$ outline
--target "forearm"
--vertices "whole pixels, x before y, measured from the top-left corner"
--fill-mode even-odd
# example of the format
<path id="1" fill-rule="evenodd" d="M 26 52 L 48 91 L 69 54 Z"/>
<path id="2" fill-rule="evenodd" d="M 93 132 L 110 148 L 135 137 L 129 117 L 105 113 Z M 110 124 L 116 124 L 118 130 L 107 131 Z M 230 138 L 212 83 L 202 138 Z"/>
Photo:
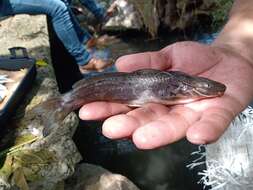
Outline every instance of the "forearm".
<path id="1" fill-rule="evenodd" d="M 253 1 L 251 0 L 236 0 L 231 10 L 227 24 L 226 24 L 221 32 L 215 41 L 214 40 L 213 46 L 217 46 L 225 48 L 232 50 L 246 58 L 248 60 L 253 64 Z"/>

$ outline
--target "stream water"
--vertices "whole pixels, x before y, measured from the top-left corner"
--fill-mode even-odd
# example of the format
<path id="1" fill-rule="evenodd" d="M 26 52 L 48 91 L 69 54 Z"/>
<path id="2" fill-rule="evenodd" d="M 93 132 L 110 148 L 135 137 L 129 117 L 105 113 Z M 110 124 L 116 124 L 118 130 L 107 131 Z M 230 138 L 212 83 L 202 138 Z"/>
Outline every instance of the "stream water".
<path id="1" fill-rule="evenodd" d="M 78 147 L 84 158 L 85 162 L 101 165 L 111 171 L 125 175 L 135 183 L 141 190 L 199 190 L 204 188 L 201 185 L 197 183 L 200 178 L 196 173 L 205 169 L 204 166 L 191 170 L 190 170 L 185 166 L 192 162 L 195 158 L 190 154 L 198 149 L 198 146 L 193 145 L 184 140 L 155 150 L 143 151 L 136 149 L 130 140 L 126 139 L 113 141 L 106 138 L 101 134 L 101 122 L 80 122 L 80 126 L 78 128 L 74 138 Z M 167 45 L 176 41 L 181 40 L 181 36 L 166 36 L 158 39 L 152 40 L 140 35 L 138 36 L 131 36 L 120 38 L 120 41 L 98 52 L 101 56 L 106 57 L 110 56 L 116 58 L 122 55 L 139 52 L 157 50 Z M 214 36 L 212 35 L 203 35 L 198 37 L 198 41 L 209 43 Z M 111 67 L 104 72 L 115 71 L 115 67 Z M 98 74 L 100 73 L 94 73 L 91 75 Z"/>

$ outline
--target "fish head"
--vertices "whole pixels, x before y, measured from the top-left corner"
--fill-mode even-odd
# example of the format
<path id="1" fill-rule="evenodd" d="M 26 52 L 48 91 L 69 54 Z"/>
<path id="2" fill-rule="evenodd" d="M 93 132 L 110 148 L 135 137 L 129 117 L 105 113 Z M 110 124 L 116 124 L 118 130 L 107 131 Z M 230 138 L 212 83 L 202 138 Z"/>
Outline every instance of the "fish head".
<path id="1" fill-rule="evenodd" d="M 219 82 L 202 77 L 193 77 L 192 82 L 191 80 L 190 86 L 192 87 L 192 91 L 197 95 L 205 97 L 213 97 L 222 96 L 224 93 L 226 89 L 226 86 L 223 84 Z"/>
<path id="2" fill-rule="evenodd" d="M 218 97 L 223 95 L 226 89 L 225 85 L 221 83 L 207 78 L 194 76 L 191 76 L 187 74 L 181 72 L 175 71 L 176 72 L 172 72 L 175 78 L 173 79 L 175 84 L 177 84 L 177 88 L 174 89 L 173 94 L 173 96 L 169 99 L 172 100 L 175 104 L 182 103 L 186 103 L 191 102 L 202 99 L 209 98 Z"/>

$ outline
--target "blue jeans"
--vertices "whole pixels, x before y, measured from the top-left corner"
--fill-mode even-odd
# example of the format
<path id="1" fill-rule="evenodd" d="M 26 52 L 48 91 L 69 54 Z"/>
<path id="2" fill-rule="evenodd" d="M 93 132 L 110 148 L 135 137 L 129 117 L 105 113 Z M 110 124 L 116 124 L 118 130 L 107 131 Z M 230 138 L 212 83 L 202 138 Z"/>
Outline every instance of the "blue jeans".
<path id="1" fill-rule="evenodd" d="M 78 22 L 68 6 L 61 0 L 0 0 L 0 16 L 5 16 L 19 14 L 30 14 L 34 15 L 39 14 L 45 14 L 51 17 L 53 26 L 55 31 L 57 35 L 64 45 L 68 51 L 76 60 L 77 64 L 82 65 L 87 64 L 91 58 L 91 55 L 87 51 L 82 43 L 86 42 L 91 36 L 88 32 L 82 29 L 81 28 Z M 94 15 L 96 13 L 97 9 L 91 10 L 94 11 Z M 88 0 L 86 1 L 92 1 Z"/>

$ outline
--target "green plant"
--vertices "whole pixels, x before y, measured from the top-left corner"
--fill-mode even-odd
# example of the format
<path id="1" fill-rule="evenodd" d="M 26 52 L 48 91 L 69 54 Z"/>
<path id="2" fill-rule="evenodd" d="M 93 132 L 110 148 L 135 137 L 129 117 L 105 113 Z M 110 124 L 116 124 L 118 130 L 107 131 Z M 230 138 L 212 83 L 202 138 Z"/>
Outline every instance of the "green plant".
<path id="1" fill-rule="evenodd" d="M 217 31 L 218 30 L 223 26 L 227 19 L 229 14 L 229 10 L 231 9 L 233 2 L 233 0 L 214 0 L 215 5 L 213 9 L 211 14 L 212 18 L 212 29 Z"/>

